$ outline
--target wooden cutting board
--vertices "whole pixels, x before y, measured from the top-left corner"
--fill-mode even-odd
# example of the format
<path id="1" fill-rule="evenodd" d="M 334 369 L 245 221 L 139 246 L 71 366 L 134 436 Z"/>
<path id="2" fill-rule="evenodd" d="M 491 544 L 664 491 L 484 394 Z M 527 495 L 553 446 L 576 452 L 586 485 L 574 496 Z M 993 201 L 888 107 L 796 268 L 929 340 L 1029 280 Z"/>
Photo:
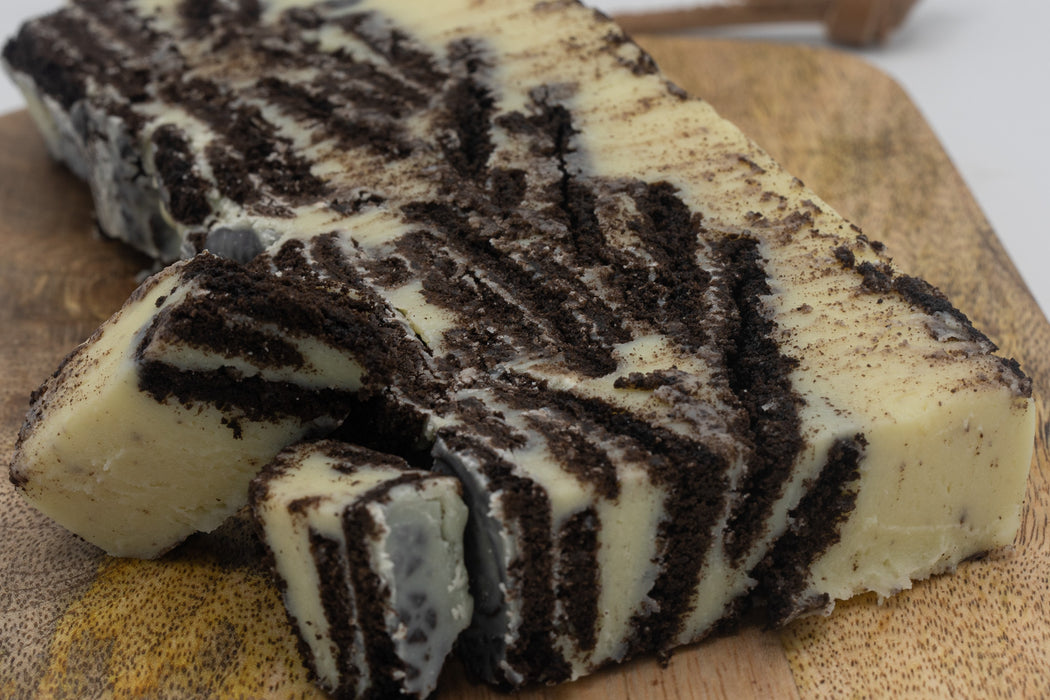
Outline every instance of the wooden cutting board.
<path id="1" fill-rule="evenodd" d="M 966 313 L 1034 377 L 1040 418 L 1036 455 L 1015 552 L 963 565 L 955 575 L 928 580 L 884 603 L 867 596 L 840 605 L 830 617 L 802 620 L 781 631 L 767 631 L 751 623 L 675 654 L 666 666 L 644 659 L 565 686 L 522 691 L 520 698 L 689 698 L 1000 695 L 1014 697 L 1050 696 L 1050 571 L 1047 403 L 1050 392 L 1050 328 L 934 135 L 897 85 L 861 61 L 841 53 L 784 46 L 651 38 L 643 42 L 678 84 L 711 102 L 874 239 L 885 241 L 901 266 L 943 288 Z M 159 562 L 112 560 L 65 532 L 25 505 L 4 478 L 0 483 L 0 697 L 319 697 L 301 666 L 275 589 L 260 567 L 252 537 L 237 519 L 213 535 L 198 536 Z M 119 307 L 148 262 L 118 245 L 93 235 L 91 201 L 85 187 L 49 159 L 24 112 L 0 117 L 0 458 L 9 460 L 30 392 L 55 368 L 62 356 Z M 442 679 L 441 698 L 488 698 L 500 695 L 469 683 L 455 663 Z"/>

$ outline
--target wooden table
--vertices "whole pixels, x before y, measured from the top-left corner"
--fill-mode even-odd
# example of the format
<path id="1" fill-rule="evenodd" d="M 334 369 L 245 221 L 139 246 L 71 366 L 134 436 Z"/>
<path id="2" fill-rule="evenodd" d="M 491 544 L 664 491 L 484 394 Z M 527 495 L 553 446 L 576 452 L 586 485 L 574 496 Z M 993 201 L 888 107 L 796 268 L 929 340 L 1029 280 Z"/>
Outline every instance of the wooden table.
<path id="1" fill-rule="evenodd" d="M 830 617 L 805 619 L 777 632 L 749 625 L 676 653 L 665 668 L 647 658 L 568 685 L 522 691 L 520 698 L 619 698 L 941 696 L 1049 696 L 1050 692 L 1050 571 L 1047 403 L 1050 392 L 1050 328 L 945 153 L 911 102 L 891 80 L 847 54 L 787 46 L 649 38 L 642 41 L 677 83 L 713 103 L 830 203 L 888 246 L 903 268 L 943 288 L 1008 355 L 1017 357 L 1035 380 L 1039 418 L 1038 445 L 1015 551 L 961 566 L 955 575 L 928 580 L 884 603 L 865 596 L 840 605 Z M 319 697 L 302 668 L 275 589 L 259 565 L 252 539 L 236 519 L 213 535 L 196 537 L 168 557 L 153 563 L 110 559 L 29 509 L 3 479 L 0 490 L 0 697 Z M 48 159 L 25 113 L 0 117 L 0 379 L 0 458 L 9 459 L 29 394 L 71 349 L 121 304 L 148 262 L 117 244 L 93 236 L 91 203 L 85 187 Z M 500 694 L 469 684 L 453 663 L 441 683 L 443 698 L 490 698 Z"/>

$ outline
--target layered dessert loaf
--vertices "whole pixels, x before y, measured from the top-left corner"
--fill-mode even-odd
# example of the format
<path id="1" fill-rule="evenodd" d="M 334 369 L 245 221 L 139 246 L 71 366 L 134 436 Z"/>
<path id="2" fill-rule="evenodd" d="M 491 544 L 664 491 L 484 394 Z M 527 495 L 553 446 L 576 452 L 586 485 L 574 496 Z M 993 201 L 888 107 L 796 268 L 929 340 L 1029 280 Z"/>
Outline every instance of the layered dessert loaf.
<path id="1" fill-rule="evenodd" d="M 436 688 L 440 671 L 458 636 L 471 620 L 472 604 L 463 557 L 463 532 L 468 517 L 457 479 L 412 469 L 402 459 L 342 443 L 324 442 L 298 444 L 283 451 L 251 482 L 251 503 L 281 588 L 288 615 L 298 634 L 304 654 L 322 686 L 340 698 L 428 698 Z"/>
<path id="2" fill-rule="evenodd" d="M 572 1 L 215 2 L 82 2 L 25 27 L 3 54 L 54 154 L 87 178 L 98 201 L 100 227 L 162 260 L 186 256 L 185 270 L 217 263 L 275 293 L 267 303 L 281 303 L 298 282 L 325 292 L 309 301 L 338 319 L 288 328 L 261 314 L 202 340 L 203 319 L 173 326 L 148 365 L 132 351 L 164 312 L 164 302 L 112 327 L 106 341 L 126 358 L 127 391 L 168 417 L 136 437 L 160 449 L 185 408 L 216 417 L 225 450 L 238 451 L 243 416 L 204 391 L 176 401 L 150 393 L 149 367 L 166 366 L 187 382 L 208 376 L 198 365 L 204 355 L 251 391 L 309 375 L 291 363 L 281 377 L 261 370 L 269 335 L 341 357 L 333 378 L 351 398 L 309 429 L 406 455 L 460 480 L 469 510 L 465 555 L 476 606 L 461 646 L 476 675 L 503 686 L 572 679 L 604 665 L 701 639 L 753 597 L 780 623 L 865 590 L 888 595 L 977 553 L 1010 543 L 1017 527 L 1035 429 L 1030 380 L 933 287 L 895 268 L 882 245 L 865 237 L 702 101 L 685 96 L 612 22 Z M 100 383 L 95 340 L 80 350 L 36 397 L 10 473 L 21 491 L 35 504 L 89 472 L 107 495 L 63 500 L 49 515 L 118 554 L 125 532 L 88 533 L 79 523 L 135 504 L 143 466 L 115 440 L 92 457 L 92 465 L 122 464 L 120 470 L 72 468 L 47 447 L 71 428 L 52 400 L 85 379 Z M 267 448 L 238 470 L 205 451 L 185 455 L 166 486 L 178 492 L 181 475 L 210 469 L 229 495 L 222 508 L 244 504 L 253 467 L 299 437 L 265 401 L 250 422 L 268 436 Z M 195 503 L 179 502 L 180 527 L 158 516 L 137 556 L 154 556 L 225 513 L 203 492 Z M 210 294 L 205 316 L 221 315 L 229 300 Z M 357 309 L 352 321 L 327 309 Z"/>

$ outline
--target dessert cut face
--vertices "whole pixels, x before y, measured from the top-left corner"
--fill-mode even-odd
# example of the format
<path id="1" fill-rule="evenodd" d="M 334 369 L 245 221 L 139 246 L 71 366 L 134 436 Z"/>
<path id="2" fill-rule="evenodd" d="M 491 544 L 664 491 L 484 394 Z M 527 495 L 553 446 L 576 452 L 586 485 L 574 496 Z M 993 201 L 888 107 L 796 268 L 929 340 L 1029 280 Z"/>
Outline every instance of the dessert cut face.
<path id="1" fill-rule="evenodd" d="M 468 517 L 457 479 L 412 469 L 401 459 L 340 442 L 323 441 L 296 445 L 281 452 L 251 484 L 251 501 L 283 592 L 289 619 L 297 627 L 321 686 L 341 697 L 429 697 L 437 685 L 438 677 L 458 635 L 469 624 L 473 605 L 464 564 L 463 531 Z"/>
<path id="2" fill-rule="evenodd" d="M 880 243 L 867 239 L 704 102 L 681 93 L 613 23 L 578 3 L 486 0 L 231 3 L 196 13 L 194 3 L 139 0 L 121 4 L 80 3 L 28 25 L 3 53 L 53 153 L 90 182 L 102 229 L 165 262 L 184 257 L 151 279 L 36 393 L 10 473 L 20 491 L 49 516 L 113 554 L 156 557 L 196 530 L 209 530 L 246 503 L 253 476 L 288 445 L 324 435 L 398 453 L 457 487 L 466 522 L 462 545 L 474 613 L 458 644 L 477 676 L 504 687 L 577 678 L 602 666 L 700 640 L 750 596 L 763 599 L 777 624 L 866 590 L 888 595 L 979 552 L 1009 544 L 1017 528 L 1034 435 L 1031 381 L 932 286 L 895 268 Z M 377 672 L 350 636 L 313 654 Z M 291 541 L 292 520 L 263 517 L 266 542 Z M 396 503 L 416 493 L 389 491 L 383 513 L 410 520 Z M 344 492 L 318 477 L 317 498 Z M 310 601 L 309 582 L 298 581 L 295 600 Z M 281 458 L 282 474 L 305 460 Z M 349 451 L 349 459 L 372 460 L 376 453 Z M 318 625 L 335 619 L 314 604 Z"/>

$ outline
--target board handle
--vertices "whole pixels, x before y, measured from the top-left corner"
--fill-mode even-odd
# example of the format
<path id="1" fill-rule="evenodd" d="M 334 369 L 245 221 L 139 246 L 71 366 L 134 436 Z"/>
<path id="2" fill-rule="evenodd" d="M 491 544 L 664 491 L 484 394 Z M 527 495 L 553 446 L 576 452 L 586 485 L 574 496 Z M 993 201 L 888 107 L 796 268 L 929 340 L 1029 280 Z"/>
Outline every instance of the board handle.
<path id="1" fill-rule="evenodd" d="M 689 8 L 614 15 L 617 22 L 629 33 L 661 33 L 693 28 L 712 27 L 740 24 L 813 21 L 823 23 L 830 40 L 840 44 L 859 47 L 884 43 L 891 32 L 901 25 L 917 0 L 737 0 L 733 2 L 699 5 Z"/>

